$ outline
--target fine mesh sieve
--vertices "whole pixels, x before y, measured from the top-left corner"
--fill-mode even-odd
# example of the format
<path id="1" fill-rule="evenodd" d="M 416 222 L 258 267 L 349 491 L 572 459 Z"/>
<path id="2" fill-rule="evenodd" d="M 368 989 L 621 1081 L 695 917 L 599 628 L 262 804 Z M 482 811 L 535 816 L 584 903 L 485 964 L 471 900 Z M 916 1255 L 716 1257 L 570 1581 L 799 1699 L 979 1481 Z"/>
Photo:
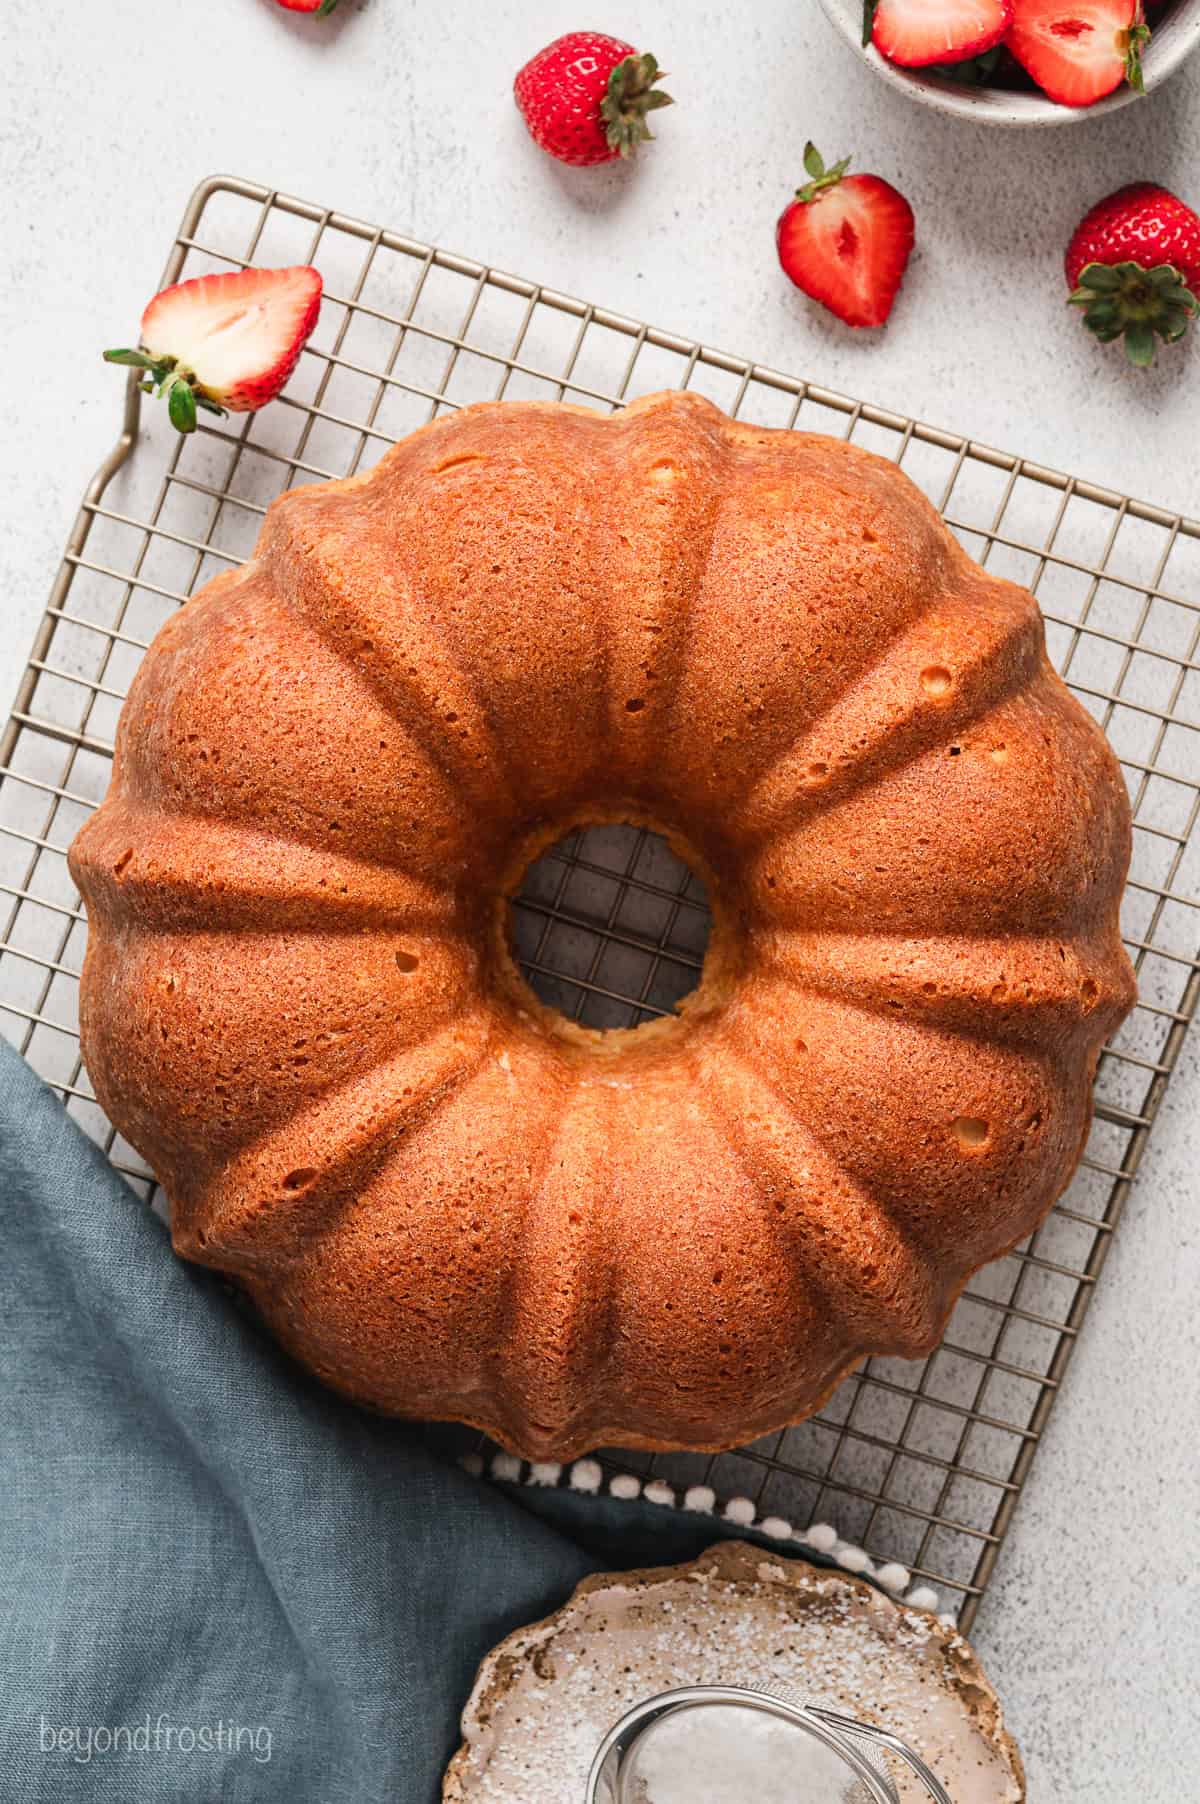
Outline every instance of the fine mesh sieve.
<path id="1" fill-rule="evenodd" d="M 683 1804 L 706 1781 L 723 1794 L 754 1797 L 767 1804 L 776 1797 L 790 1804 L 900 1804 L 892 1766 L 905 1767 L 935 1804 L 952 1804 L 944 1788 L 919 1755 L 890 1733 L 841 1714 L 766 1692 L 719 1685 L 679 1688 L 642 1701 L 615 1723 L 596 1753 L 585 1794 L 586 1804 Z"/>

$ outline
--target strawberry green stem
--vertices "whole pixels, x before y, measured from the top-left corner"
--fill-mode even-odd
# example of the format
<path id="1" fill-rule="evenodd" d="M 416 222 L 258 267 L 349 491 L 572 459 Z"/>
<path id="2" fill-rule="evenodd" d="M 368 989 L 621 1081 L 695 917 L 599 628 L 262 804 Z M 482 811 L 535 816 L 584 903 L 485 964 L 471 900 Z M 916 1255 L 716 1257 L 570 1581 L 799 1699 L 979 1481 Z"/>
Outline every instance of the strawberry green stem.
<path id="1" fill-rule="evenodd" d="M 1140 17 L 1140 7 L 1125 36 L 1124 55 L 1125 77 L 1129 85 L 1139 94 L 1144 94 L 1145 88 L 1142 58 L 1143 52 L 1151 37 L 1151 30 Z"/>

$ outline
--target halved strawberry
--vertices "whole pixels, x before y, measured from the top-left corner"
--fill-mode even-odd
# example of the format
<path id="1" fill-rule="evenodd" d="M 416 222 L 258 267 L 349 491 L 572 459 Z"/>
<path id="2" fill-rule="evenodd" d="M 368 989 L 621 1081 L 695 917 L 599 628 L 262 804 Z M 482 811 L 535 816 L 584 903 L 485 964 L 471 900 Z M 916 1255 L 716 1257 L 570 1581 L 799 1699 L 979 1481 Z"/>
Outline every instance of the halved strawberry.
<path id="1" fill-rule="evenodd" d="M 914 216 L 908 203 L 891 184 L 874 175 L 847 176 L 848 158 L 827 169 L 811 142 L 805 147 L 804 166 L 811 179 L 779 217 L 776 230 L 778 257 L 785 272 L 796 285 L 852 327 L 881 326 L 888 318 L 914 243 Z"/>
<path id="2" fill-rule="evenodd" d="M 144 369 L 148 374 L 141 387 L 167 396 L 171 420 L 183 433 L 195 430 L 197 406 L 214 413 L 255 411 L 276 396 L 286 383 L 319 316 L 323 280 L 315 267 L 297 266 L 283 269 L 251 269 L 191 279 L 162 291 L 148 304 L 141 321 L 141 349 L 106 350 L 104 360 Z"/>
<path id="3" fill-rule="evenodd" d="M 1043 91 L 1060 104 L 1085 108 L 1114 91 L 1126 80 L 1140 93 L 1143 88 L 1141 56 L 1150 35 L 1140 0 L 1030 0 L 1013 0 L 1013 21 L 1005 41 L 1014 56 Z"/>
<path id="4" fill-rule="evenodd" d="M 1013 19 L 1013 0 L 878 0 L 872 31 L 874 46 L 887 58 L 900 66 L 913 67 L 963 60 L 985 52 L 1001 42 Z"/>

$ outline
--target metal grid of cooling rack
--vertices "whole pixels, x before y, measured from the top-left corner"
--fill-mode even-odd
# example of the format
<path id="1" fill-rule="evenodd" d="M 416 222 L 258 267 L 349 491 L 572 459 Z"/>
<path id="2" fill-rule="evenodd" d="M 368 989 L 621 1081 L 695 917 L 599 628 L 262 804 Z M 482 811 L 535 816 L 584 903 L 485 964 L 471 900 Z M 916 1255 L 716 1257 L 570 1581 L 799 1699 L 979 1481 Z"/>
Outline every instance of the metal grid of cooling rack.
<path id="1" fill-rule="evenodd" d="M 290 197 L 230 178 L 211 179 L 191 198 L 164 279 L 242 265 L 316 261 L 327 282 L 322 320 L 284 397 L 261 414 L 210 423 L 184 441 L 128 387 L 123 435 L 85 495 L 3 744 L 0 792 L 0 1023 L 145 1197 L 154 1187 L 136 1153 L 114 1135 L 92 1098 L 77 1046 L 77 984 L 86 927 L 63 853 L 106 787 L 116 714 L 145 645 L 170 611 L 252 549 L 266 504 L 287 485 L 347 475 L 435 413 L 480 398 L 544 396 L 615 408 L 636 394 L 674 385 L 698 389 L 744 420 L 839 433 L 901 462 L 977 558 L 1037 591 L 1057 666 L 1107 731 L 1126 773 L 1135 815 L 1134 858 L 1122 924 L 1140 976 L 1141 1002 L 1101 1061 L 1094 1128 L 1076 1181 L 1037 1235 L 972 1280 L 939 1350 L 925 1362 L 871 1359 L 813 1420 L 727 1456 L 604 1454 L 609 1465 L 743 1496 L 802 1525 L 826 1517 L 847 1537 L 933 1582 L 969 1628 L 1046 1423 L 1200 990 L 1200 661 L 1200 524 L 874 408 Z M 666 1011 L 694 982 L 707 930 L 702 895 L 661 843 L 632 829 L 589 829 L 564 842 L 532 871 L 515 921 L 522 958 L 545 997 L 599 1027 Z"/>

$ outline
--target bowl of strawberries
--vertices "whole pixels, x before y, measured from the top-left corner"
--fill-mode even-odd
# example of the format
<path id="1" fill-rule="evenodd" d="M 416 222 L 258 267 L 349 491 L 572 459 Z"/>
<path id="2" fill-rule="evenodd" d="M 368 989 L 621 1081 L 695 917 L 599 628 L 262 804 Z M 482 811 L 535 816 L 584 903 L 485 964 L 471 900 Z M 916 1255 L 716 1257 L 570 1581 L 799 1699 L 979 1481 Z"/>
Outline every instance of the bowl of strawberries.
<path id="1" fill-rule="evenodd" d="M 1162 83 L 1200 42 L 1200 0 L 820 0 L 828 17 L 883 81 L 936 110 L 985 123 L 1009 126 L 1062 124 L 1119 108 Z"/>

